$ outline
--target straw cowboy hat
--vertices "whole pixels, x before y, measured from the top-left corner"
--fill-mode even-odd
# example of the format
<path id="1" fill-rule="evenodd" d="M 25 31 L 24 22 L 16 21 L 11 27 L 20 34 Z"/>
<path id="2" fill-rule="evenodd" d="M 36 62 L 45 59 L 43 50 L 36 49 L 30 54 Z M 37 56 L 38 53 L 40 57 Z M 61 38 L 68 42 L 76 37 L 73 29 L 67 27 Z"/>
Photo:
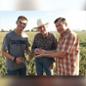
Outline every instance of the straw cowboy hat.
<path id="1" fill-rule="evenodd" d="M 48 25 L 48 22 L 45 23 L 42 19 L 38 19 L 37 22 L 37 28 L 44 25 L 44 26 Z"/>

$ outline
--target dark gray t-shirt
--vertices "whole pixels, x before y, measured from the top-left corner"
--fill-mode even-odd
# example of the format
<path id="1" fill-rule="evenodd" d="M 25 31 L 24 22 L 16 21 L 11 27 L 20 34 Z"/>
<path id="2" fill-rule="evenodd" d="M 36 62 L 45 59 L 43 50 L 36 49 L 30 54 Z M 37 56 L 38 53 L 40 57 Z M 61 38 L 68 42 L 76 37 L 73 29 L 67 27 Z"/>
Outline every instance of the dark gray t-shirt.
<path id="1" fill-rule="evenodd" d="M 19 36 L 14 32 L 16 31 L 12 31 L 8 33 L 5 37 L 4 42 L 3 40 L 3 45 L 2 50 L 7 52 L 11 54 L 13 56 L 17 58 L 17 57 L 21 57 L 25 58 L 25 57 L 24 53 L 27 52 L 28 48 L 30 45 L 28 41 L 28 38 L 26 37 Z M 24 63 L 18 64 L 17 64 L 9 59 L 6 60 L 7 69 L 12 70 L 13 70 L 25 67 L 25 60 Z"/>

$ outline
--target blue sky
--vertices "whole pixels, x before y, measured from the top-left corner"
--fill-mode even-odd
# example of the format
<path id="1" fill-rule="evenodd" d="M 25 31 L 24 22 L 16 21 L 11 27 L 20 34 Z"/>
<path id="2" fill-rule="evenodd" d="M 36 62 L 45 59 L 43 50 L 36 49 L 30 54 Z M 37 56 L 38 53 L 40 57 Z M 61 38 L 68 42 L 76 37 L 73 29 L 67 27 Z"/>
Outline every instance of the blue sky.
<path id="1" fill-rule="evenodd" d="M 86 11 L 80 11 L 73 10 L 69 11 L 58 11 L 60 12 L 56 11 L 0 11 L 0 29 L 2 29 L 2 28 L 6 30 L 13 29 L 16 27 L 16 21 L 18 16 L 23 15 L 27 17 L 28 19 L 28 24 L 26 28 L 26 30 L 30 29 L 28 30 L 32 29 L 32 28 L 37 26 L 36 23 L 37 19 L 41 19 L 40 18 L 44 20 L 44 21 L 49 23 L 49 25 L 48 30 L 51 31 L 55 31 L 56 28 L 55 27 L 53 23 L 53 22 L 57 17 L 61 17 L 61 16 L 66 18 L 68 22 L 71 29 L 74 30 L 85 30 L 86 26 Z"/>
<path id="2" fill-rule="evenodd" d="M 85 0 L 0 0 L 0 29 L 2 28 L 6 30 L 13 29 L 16 27 L 16 23 L 15 25 L 16 20 L 19 15 L 25 15 L 28 19 L 29 20 L 26 29 L 30 29 L 36 26 L 37 26 L 36 23 L 37 19 L 41 18 L 42 19 L 46 21 L 47 22 L 49 22 L 49 29 L 47 30 L 55 30 L 55 27 L 53 23 L 54 19 L 60 16 L 62 16 L 66 18 L 67 18 L 69 25 L 73 30 L 81 30 L 86 28 L 86 22 L 85 24 L 86 17 L 86 13 L 84 9 L 86 2 Z"/>
<path id="3" fill-rule="evenodd" d="M 2 28 L 6 30 L 13 29 L 16 27 L 16 24 L 15 24 L 18 16 L 23 15 L 27 17 L 28 19 L 28 24 L 26 28 L 27 29 L 32 29 L 32 28 L 37 26 L 36 23 L 37 19 L 41 19 L 40 18 L 44 20 L 46 22 L 47 22 L 53 19 L 53 17 L 52 19 L 53 15 L 52 12 L 40 11 L 0 11 L 0 28 Z M 52 17 L 50 17 L 51 15 L 52 13 Z"/>

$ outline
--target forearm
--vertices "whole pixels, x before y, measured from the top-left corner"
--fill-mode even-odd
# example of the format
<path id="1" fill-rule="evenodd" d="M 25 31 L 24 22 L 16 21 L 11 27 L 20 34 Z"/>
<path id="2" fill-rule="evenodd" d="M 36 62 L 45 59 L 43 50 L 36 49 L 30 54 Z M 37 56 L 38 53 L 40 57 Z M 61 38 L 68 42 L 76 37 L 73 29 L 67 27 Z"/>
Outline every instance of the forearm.
<path id="1" fill-rule="evenodd" d="M 7 58 L 8 59 L 12 60 L 13 61 L 15 57 L 14 57 L 8 53 L 4 51 L 2 51 L 2 56 Z"/>
<path id="2" fill-rule="evenodd" d="M 66 52 L 54 51 L 47 51 L 46 50 L 45 55 L 50 56 L 54 58 L 59 58 L 57 57 L 61 58 L 65 57 L 67 53 Z"/>

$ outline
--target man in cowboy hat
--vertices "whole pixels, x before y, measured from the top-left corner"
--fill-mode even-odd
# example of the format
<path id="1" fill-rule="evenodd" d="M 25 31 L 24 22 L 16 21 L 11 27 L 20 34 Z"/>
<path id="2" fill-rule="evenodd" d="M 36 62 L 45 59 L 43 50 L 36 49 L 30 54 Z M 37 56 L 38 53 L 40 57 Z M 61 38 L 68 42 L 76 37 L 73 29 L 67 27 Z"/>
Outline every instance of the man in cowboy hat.
<path id="1" fill-rule="evenodd" d="M 50 33 L 46 31 L 46 25 L 48 25 L 48 23 L 44 23 L 43 20 L 39 19 L 37 21 L 37 26 L 38 24 L 37 31 L 40 32 L 36 34 L 34 38 L 34 40 L 32 46 L 32 51 L 35 52 L 40 48 L 42 49 L 49 50 L 55 50 L 57 47 L 57 41 L 53 34 Z M 44 58 L 37 58 L 35 59 L 36 65 L 36 69 L 37 75 L 43 75 L 45 72 L 47 76 L 50 76 L 51 75 L 51 71 L 49 70 L 52 68 L 50 68 L 54 61 L 54 59 L 53 58 L 49 58 L 45 56 Z"/>

